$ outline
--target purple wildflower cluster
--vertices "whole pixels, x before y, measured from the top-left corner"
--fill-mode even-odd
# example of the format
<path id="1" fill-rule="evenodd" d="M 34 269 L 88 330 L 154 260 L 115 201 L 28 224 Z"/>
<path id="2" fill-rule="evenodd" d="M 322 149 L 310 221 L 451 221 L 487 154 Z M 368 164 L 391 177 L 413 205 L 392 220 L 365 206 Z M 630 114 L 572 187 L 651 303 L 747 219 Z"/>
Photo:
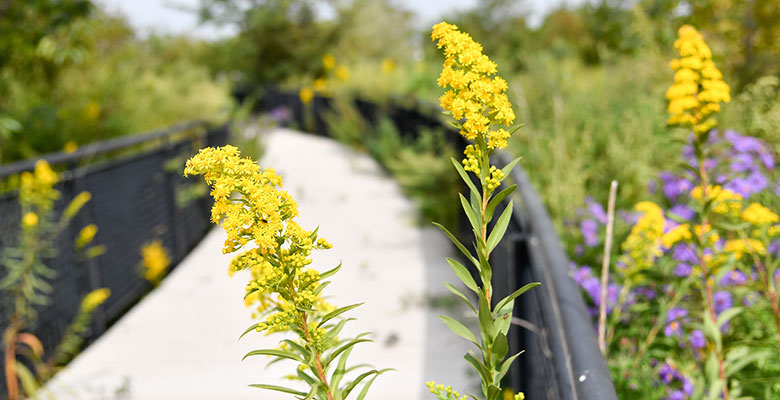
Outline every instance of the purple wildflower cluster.
<path id="1" fill-rule="evenodd" d="M 711 158 L 705 159 L 704 164 L 706 170 L 714 179 L 715 183 L 724 187 L 747 198 L 768 188 L 771 185 L 766 171 L 772 171 L 777 163 L 772 152 L 761 140 L 753 137 L 741 135 L 734 131 L 729 130 L 721 134 L 717 131 L 712 131 L 705 146 L 715 150 Z M 660 185 L 654 181 L 650 186 L 651 191 L 660 186 L 664 196 L 674 205 L 670 211 L 685 219 L 690 219 L 692 211 L 687 210 L 678 204 L 697 184 L 697 179 L 690 170 L 680 174 L 664 171 L 659 174 Z M 697 167 L 693 146 L 689 144 L 683 148 L 682 160 L 692 166 Z M 780 185 L 774 183 L 775 194 L 780 195 Z"/>
<path id="2" fill-rule="evenodd" d="M 667 386 L 667 397 L 664 397 L 665 400 L 684 400 L 689 398 L 693 395 L 694 387 L 692 381 L 678 371 L 671 365 L 664 362 L 659 371 L 660 380 Z"/>
<path id="3" fill-rule="evenodd" d="M 775 158 L 769 147 L 758 139 L 741 135 L 733 131 L 718 132 L 712 131 L 705 147 L 712 150 L 704 161 L 704 166 L 714 183 L 739 194 L 749 201 L 752 196 L 763 196 L 770 190 L 780 197 L 780 183 L 773 181 Z M 603 206 L 588 197 L 584 208 L 578 212 L 579 222 L 575 224 L 582 236 L 582 243 L 576 246 L 573 256 L 585 265 L 570 264 L 572 277 L 584 290 L 590 300 L 589 312 L 594 319 L 598 314 L 601 288 L 598 269 L 593 269 L 586 264 L 598 263 L 607 216 Z M 689 205 L 691 190 L 698 185 L 699 178 L 691 170 L 680 173 L 665 171 L 659 174 L 658 181 L 651 182 L 650 190 L 654 192 L 660 191 L 666 201 L 666 232 L 680 223 L 697 224 L 697 213 Z M 734 291 L 735 288 L 752 286 L 758 277 L 755 271 L 741 271 L 734 266 L 719 276 L 713 297 L 714 311 L 718 315 L 734 306 L 735 300 L 734 293 L 740 293 L 742 303 L 747 306 L 755 303 L 762 293 L 752 291 Z M 682 307 L 673 307 L 667 313 L 663 333 L 668 338 L 672 338 L 683 348 L 689 348 L 697 358 L 701 350 L 707 347 L 707 339 L 701 330 L 691 328 L 689 310 Z M 700 262 L 696 246 L 689 243 L 679 242 L 668 248 L 663 249 L 664 254 L 673 262 L 671 272 L 679 278 L 689 278 L 696 270 Z M 667 387 L 667 399 L 685 399 L 692 395 L 693 384 L 669 364 L 664 364 L 659 371 L 662 381 Z M 621 309 L 645 299 L 650 300 L 662 293 L 668 292 L 668 287 L 645 286 L 632 288 Z M 610 314 L 617 304 L 621 286 L 611 280 L 607 289 L 608 299 L 607 310 Z M 697 163 L 693 147 L 689 142 L 683 150 L 681 159 L 687 164 L 695 167 Z M 630 225 L 636 222 L 637 214 L 625 211 L 618 211 L 619 218 Z M 770 253 L 780 256 L 780 240 L 776 240 L 767 248 Z M 712 255 L 724 245 L 722 239 L 710 249 L 703 249 L 705 255 Z M 780 285 L 780 268 L 774 274 L 775 281 Z M 720 327 L 724 333 L 729 331 L 729 322 Z"/>

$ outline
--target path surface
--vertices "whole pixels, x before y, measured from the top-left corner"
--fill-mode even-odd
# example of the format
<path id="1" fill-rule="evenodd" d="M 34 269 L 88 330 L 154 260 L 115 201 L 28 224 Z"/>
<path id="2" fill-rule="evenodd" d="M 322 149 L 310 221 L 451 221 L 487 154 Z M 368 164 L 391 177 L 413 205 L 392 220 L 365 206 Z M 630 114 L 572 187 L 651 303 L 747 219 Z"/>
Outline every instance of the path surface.
<path id="1" fill-rule="evenodd" d="M 465 315 L 460 307 L 434 308 L 429 304 L 455 303 L 441 283 L 455 279 L 444 259 L 452 251 L 444 236 L 434 229 L 415 224 L 415 205 L 403 196 L 397 184 L 369 157 L 352 151 L 331 140 L 288 130 L 274 130 L 265 136 L 265 156 L 261 164 L 275 168 L 284 178 L 284 186 L 299 203 L 301 226 L 311 229 L 318 225 L 320 234 L 334 244 L 334 249 L 315 253 L 314 266 L 324 271 L 342 260 L 344 265 L 326 291 L 334 304 L 343 305 L 366 301 L 364 305 L 350 312 L 352 333 L 371 331 L 375 342 L 356 346 L 351 362 L 367 362 L 381 368 L 392 367 L 398 371 L 386 374 L 377 380 L 367 398 L 400 400 L 432 398 L 423 382 L 431 380 L 479 392 L 462 356 L 469 349 L 466 342 L 448 331 L 436 316 L 441 313 L 460 317 Z M 242 301 L 247 274 L 228 278 L 226 271 L 230 257 L 220 254 L 224 235 L 221 229 L 213 229 L 189 256 L 162 283 L 59 374 L 49 386 L 59 399 L 121 399 L 144 400 L 167 399 L 209 400 L 230 399 L 289 399 L 293 397 L 248 387 L 252 383 L 299 385 L 279 378 L 292 372 L 292 364 L 278 363 L 265 370 L 266 357 L 251 357 L 241 363 L 242 356 L 253 349 L 275 347 L 280 337 L 250 334 L 240 341 L 235 340 L 252 321 Z"/>

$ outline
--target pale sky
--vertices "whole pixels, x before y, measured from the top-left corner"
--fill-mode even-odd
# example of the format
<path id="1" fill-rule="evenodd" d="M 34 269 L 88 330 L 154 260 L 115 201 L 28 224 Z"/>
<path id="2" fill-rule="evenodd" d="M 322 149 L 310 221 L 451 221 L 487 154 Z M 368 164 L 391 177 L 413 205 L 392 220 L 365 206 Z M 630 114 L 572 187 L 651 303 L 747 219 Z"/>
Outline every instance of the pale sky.
<path id="1" fill-rule="evenodd" d="M 195 15 L 181 9 L 198 6 L 199 0 L 95 0 L 104 8 L 112 12 L 119 12 L 127 17 L 134 28 L 142 35 L 152 32 L 161 33 L 181 33 L 190 34 L 204 38 L 212 38 L 230 35 L 233 32 L 229 29 L 218 29 L 212 26 L 199 26 Z M 420 23 L 427 25 L 433 22 L 444 13 L 457 9 L 471 8 L 478 0 L 397 0 L 407 8 L 418 14 Z M 563 3 L 572 4 L 583 2 L 582 0 L 525 0 L 531 13 L 530 18 L 531 26 L 539 22 L 543 14 Z"/>

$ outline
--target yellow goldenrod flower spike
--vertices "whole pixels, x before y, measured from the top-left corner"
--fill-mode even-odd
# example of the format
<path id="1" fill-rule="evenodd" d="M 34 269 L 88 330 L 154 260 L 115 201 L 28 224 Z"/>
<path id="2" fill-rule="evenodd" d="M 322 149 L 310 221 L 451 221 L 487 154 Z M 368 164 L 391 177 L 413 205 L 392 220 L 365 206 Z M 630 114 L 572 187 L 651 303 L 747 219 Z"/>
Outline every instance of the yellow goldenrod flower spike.
<path id="1" fill-rule="evenodd" d="M 166 269 L 167 269 L 171 262 L 167 252 L 158 239 L 152 242 L 143 246 L 141 250 L 142 256 L 143 275 L 145 279 L 155 285 L 158 283 Z"/>
<path id="2" fill-rule="evenodd" d="M 465 33 L 459 31 L 455 25 L 443 22 L 434 26 L 431 37 L 444 52 L 445 60 L 438 82 L 439 86 L 451 88 L 440 97 L 440 103 L 443 108 L 451 113 L 456 120 L 464 120 L 460 134 L 468 140 L 477 142 L 484 141 L 489 149 L 504 148 L 510 135 L 509 131 L 502 129 L 491 130 L 491 125 L 496 124 L 511 125 L 516 118 L 505 92 L 507 88 L 507 81 L 496 75 L 497 65 L 482 53 L 482 46 Z M 468 153 L 464 164 L 470 164 Z"/>
<path id="3" fill-rule="evenodd" d="M 678 31 L 678 38 L 673 45 L 681 57 L 670 61 L 670 67 L 675 71 L 674 84 L 666 91 L 666 97 L 669 101 L 668 110 L 670 117 L 667 123 L 674 126 L 679 126 L 691 129 L 698 135 L 707 133 L 718 124 L 713 115 L 721 109 L 720 104 L 730 102 L 730 88 L 722 79 L 722 74 L 714 64 L 711 51 L 703 39 L 702 35 L 693 27 L 689 25 L 684 25 Z"/>
<path id="4" fill-rule="evenodd" d="M 753 225 L 757 225 L 757 226 L 774 224 L 780 221 L 780 217 L 765 207 L 757 203 L 752 203 L 743 211 L 741 216 L 743 220 Z"/>
<path id="5" fill-rule="evenodd" d="M 92 312 L 96 308 L 107 300 L 111 293 L 110 289 L 106 288 L 102 288 L 94 290 L 85 296 L 82 301 L 81 310 L 84 312 Z"/>
<path id="6" fill-rule="evenodd" d="M 39 220 L 37 214 L 33 212 L 29 212 L 24 215 L 22 219 L 22 223 L 24 227 L 32 227 L 37 225 Z"/>
<path id="7" fill-rule="evenodd" d="M 310 104 L 314 97 L 314 91 L 311 89 L 313 88 L 305 87 L 299 90 L 299 97 L 301 101 L 305 104 Z"/>
<path id="8" fill-rule="evenodd" d="M 641 278 L 641 272 L 654 266 L 654 260 L 662 254 L 661 247 L 663 243 L 663 237 L 665 222 L 662 209 L 653 202 L 645 201 L 637 204 L 634 209 L 643 213 L 643 214 L 632 228 L 629 235 L 623 243 L 622 248 L 626 253 L 623 257 L 623 261 L 626 266 L 624 270 L 627 279 Z"/>
<path id="9" fill-rule="evenodd" d="M 75 242 L 76 249 L 81 249 L 93 240 L 98 230 L 97 226 L 95 224 L 91 224 L 84 227 L 80 232 Z"/>

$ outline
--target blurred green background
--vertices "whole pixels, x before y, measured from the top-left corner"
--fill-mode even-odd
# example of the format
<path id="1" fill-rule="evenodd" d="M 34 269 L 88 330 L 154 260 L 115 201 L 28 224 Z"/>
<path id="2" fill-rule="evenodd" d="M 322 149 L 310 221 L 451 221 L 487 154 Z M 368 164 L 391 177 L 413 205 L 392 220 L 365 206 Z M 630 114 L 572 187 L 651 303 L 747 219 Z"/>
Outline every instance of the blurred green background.
<path id="1" fill-rule="evenodd" d="M 241 109 L 229 96 L 232 88 L 278 86 L 295 90 L 302 88 L 339 97 L 358 97 L 380 102 L 436 105 L 442 90 L 435 85 L 442 59 L 430 37 L 428 22 L 405 2 L 385 0 L 206 0 L 177 8 L 219 34 L 208 36 L 134 31 L 126 17 L 116 13 L 116 8 L 84 0 L 3 0 L 0 9 L 0 162 L 7 163 L 104 139 L 161 127 L 194 117 L 223 122 Z M 503 0 L 481 0 L 455 10 L 443 9 L 441 18 L 470 33 L 499 65 L 499 73 L 510 82 L 509 95 L 525 127 L 512 138 L 511 151 L 521 156 L 560 229 L 588 195 L 605 204 L 609 182 L 615 178 L 622 184 L 617 206 L 625 208 L 648 196 L 647 185 L 660 169 L 675 164 L 682 144 L 665 126 L 665 89 L 673 82 L 668 62 L 673 56 L 673 42 L 680 24 L 693 24 L 703 33 L 732 90 L 734 101 L 725 107 L 721 125 L 765 139 L 778 150 L 780 113 L 780 3 L 775 0 L 684 0 L 593 1 L 557 8 L 543 15 L 529 15 L 534 3 Z M 401 167 L 396 156 L 393 162 L 400 177 L 431 168 L 431 143 L 422 147 L 408 143 Z M 357 145 L 387 156 L 381 142 Z M 440 159 L 459 151 L 438 151 Z"/>

